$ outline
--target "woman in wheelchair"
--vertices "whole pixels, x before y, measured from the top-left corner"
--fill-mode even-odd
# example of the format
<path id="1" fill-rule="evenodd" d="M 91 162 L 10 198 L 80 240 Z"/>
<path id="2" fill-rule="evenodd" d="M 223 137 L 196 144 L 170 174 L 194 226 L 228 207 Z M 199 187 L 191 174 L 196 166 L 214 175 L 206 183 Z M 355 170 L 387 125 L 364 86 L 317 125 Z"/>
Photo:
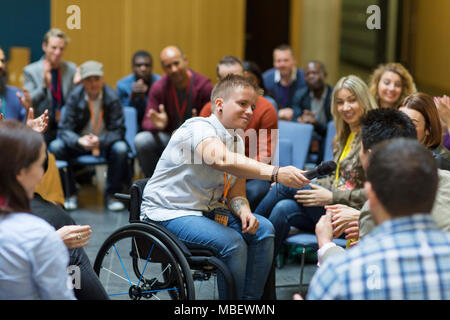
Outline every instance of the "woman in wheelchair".
<path id="1" fill-rule="evenodd" d="M 265 218 L 252 213 L 245 195 L 245 178 L 256 179 L 273 180 L 290 187 L 301 188 L 310 181 L 302 175 L 303 171 L 291 166 L 280 168 L 253 160 L 245 157 L 243 140 L 236 132 L 244 129 L 250 120 L 256 103 L 258 88 L 254 83 L 240 76 L 230 75 L 219 82 L 213 90 L 211 96 L 213 112 L 209 118 L 198 117 L 187 120 L 172 136 L 143 192 L 141 208 L 141 220 L 159 224 L 168 229 L 190 248 L 207 248 L 215 253 L 219 259 L 223 261 L 233 275 L 238 299 L 260 299 L 273 259 L 273 244 L 274 232 L 272 224 Z M 223 275 L 218 271 L 218 282 L 219 298 L 226 298 Z"/>
<path id="2" fill-rule="evenodd" d="M 334 161 L 338 164 L 336 172 L 316 180 L 311 184 L 302 189 L 298 189 L 274 185 L 257 207 L 255 213 L 269 218 L 275 228 L 275 255 L 277 255 L 292 226 L 304 231 L 313 233 L 316 224 L 325 211 L 324 206 L 332 204 L 343 204 L 360 209 L 365 200 L 364 185 L 365 175 L 359 158 L 360 142 L 360 118 L 370 110 L 377 108 L 377 104 L 371 95 L 367 86 L 361 78 L 352 75 L 341 78 L 337 83 L 332 94 L 331 111 L 335 122 L 336 134 L 333 145 Z"/>

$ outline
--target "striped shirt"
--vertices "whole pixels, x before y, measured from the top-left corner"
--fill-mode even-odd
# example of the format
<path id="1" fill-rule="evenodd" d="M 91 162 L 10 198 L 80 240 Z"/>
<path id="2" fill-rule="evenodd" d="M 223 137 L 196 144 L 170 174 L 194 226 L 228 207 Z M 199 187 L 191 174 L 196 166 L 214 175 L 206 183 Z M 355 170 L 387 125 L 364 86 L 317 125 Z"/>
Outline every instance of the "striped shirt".
<path id="1" fill-rule="evenodd" d="M 412 216 L 397 218 L 385 221 L 360 241 L 358 245 L 338 255 L 331 257 L 321 266 L 312 279 L 308 292 L 307 299 L 313 300 L 318 299 L 397 300 L 418 299 L 445 300 L 450 299 L 450 233 L 439 230 L 429 214 L 417 214 Z"/>

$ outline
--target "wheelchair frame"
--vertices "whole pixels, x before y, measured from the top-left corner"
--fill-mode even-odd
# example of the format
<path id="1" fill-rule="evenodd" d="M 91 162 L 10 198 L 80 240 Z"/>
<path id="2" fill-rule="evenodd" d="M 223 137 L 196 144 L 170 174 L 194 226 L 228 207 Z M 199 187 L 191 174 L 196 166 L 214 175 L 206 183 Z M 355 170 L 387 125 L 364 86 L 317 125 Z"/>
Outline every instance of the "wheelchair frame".
<path id="1" fill-rule="evenodd" d="M 220 271 L 224 278 L 226 286 L 226 299 L 231 300 L 237 299 L 234 278 L 226 265 L 208 248 L 189 248 L 181 240 L 165 227 L 152 222 L 140 221 L 140 207 L 142 200 L 142 193 L 149 178 L 135 181 L 130 188 L 130 194 L 115 194 L 116 198 L 128 201 L 129 219 L 129 224 L 114 231 L 104 242 L 98 252 L 94 265 L 94 270 L 99 277 L 104 259 L 110 250 L 115 249 L 115 243 L 128 237 L 132 239 L 130 255 L 133 260 L 133 270 L 139 281 L 133 284 L 127 274 L 130 288 L 128 292 L 117 293 L 123 295 L 128 294 L 131 299 L 151 298 L 153 295 L 157 295 L 159 291 L 168 291 L 172 299 L 195 300 L 194 278 L 207 279 L 214 272 Z M 149 260 L 160 262 L 164 265 L 174 265 L 170 272 L 162 271 L 164 278 L 163 282 L 142 278 Z M 147 260 L 142 273 L 138 266 L 138 259 Z M 142 240 L 146 239 L 154 244 L 151 248 Z M 195 271 L 193 279 L 192 272 Z M 122 261 L 119 255 L 120 263 Z"/>

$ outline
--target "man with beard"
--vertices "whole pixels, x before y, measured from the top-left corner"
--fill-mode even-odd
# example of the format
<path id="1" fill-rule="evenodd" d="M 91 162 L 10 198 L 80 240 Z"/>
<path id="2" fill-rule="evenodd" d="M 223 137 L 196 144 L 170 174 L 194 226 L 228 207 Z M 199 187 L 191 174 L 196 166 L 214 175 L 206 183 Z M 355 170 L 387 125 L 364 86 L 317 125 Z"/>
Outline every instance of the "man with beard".
<path id="1" fill-rule="evenodd" d="M 23 122 L 25 118 L 26 108 L 31 107 L 31 102 L 28 91 L 25 89 L 23 95 L 20 90 L 12 86 L 7 85 L 6 57 L 1 47 L 0 49 L 0 112 L 3 116 L 4 119 L 14 119 Z"/>
<path id="2" fill-rule="evenodd" d="M 136 52 L 133 56 L 132 61 L 132 67 L 133 73 L 119 80 L 116 85 L 116 90 L 122 102 L 123 106 L 129 106 L 133 107 L 137 110 L 139 131 L 141 131 L 141 125 L 144 115 L 147 103 L 148 93 L 153 83 L 161 78 L 159 75 L 152 73 L 153 60 L 151 54 L 146 51 L 141 50 Z"/>

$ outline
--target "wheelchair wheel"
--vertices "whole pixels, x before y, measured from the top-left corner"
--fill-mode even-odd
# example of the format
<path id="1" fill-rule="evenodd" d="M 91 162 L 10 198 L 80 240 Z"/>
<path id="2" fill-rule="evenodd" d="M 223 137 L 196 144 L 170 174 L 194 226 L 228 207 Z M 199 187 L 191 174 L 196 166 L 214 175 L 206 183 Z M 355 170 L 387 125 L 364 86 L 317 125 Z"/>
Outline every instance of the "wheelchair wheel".
<path id="1" fill-rule="evenodd" d="M 189 299 L 195 299 L 193 280 L 189 266 L 182 252 L 178 246 L 165 237 L 156 236 L 150 232 L 134 227 L 132 224 L 118 230 L 107 239 L 98 252 L 94 265 L 94 269 L 109 296 L 113 299 L 130 299 L 134 300 L 147 299 L 163 300 L 168 299 L 184 300 Z"/>

